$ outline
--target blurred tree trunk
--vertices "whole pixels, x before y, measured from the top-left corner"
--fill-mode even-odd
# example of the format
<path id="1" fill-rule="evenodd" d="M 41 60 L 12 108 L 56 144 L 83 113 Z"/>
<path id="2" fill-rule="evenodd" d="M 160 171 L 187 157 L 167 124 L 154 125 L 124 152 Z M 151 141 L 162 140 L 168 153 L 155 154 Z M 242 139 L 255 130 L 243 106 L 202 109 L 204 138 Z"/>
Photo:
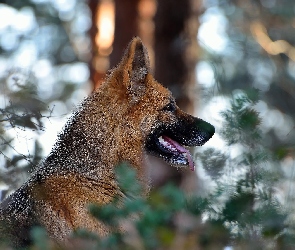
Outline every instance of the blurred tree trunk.
<path id="1" fill-rule="evenodd" d="M 90 65 L 90 78 L 93 83 L 93 88 L 98 87 L 100 83 L 104 78 L 107 69 L 112 68 L 118 64 L 127 45 L 134 36 L 140 36 L 148 49 L 152 60 L 153 50 L 152 52 L 153 30 L 153 18 L 156 6 L 155 0 L 129 0 L 125 1 L 115 0 L 113 2 L 115 6 L 114 40 L 112 46 L 111 45 L 112 52 L 110 56 L 106 55 L 100 55 L 98 45 L 96 40 L 96 36 L 98 32 L 97 23 L 98 8 L 101 3 L 107 1 L 95 0 L 89 0 L 89 7 L 92 12 L 92 26 L 89 32 L 92 44 L 92 59 Z M 151 63 L 153 66 L 153 61 Z"/>
<path id="2" fill-rule="evenodd" d="M 104 79 L 106 71 L 103 69 L 106 67 L 103 67 L 101 61 L 101 57 L 99 54 L 99 49 L 96 42 L 96 38 L 98 31 L 97 25 L 97 21 L 98 9 L 100 2 L 99 0 L 89 0 L 88 4 L 89 8 L 91 11 L 91 27 L 89 31 L 89 36 L 91 40 L 92 50 L 91 56 L 92 54 L 92 56 L 89 62 L 90 75 L 90 79 L 93 85 L 92 89 L 96 89 Z"/>
<path id="3" fill-rule="evenodd" d="M 189 0 L 178 1 L 170 0 L 162 0 L 158 2 L 157 13 L 155 17 L 155 76 L 157 80 L 170 89 L 176 98 L 179 107 L 191 113 L 194 111 L 194 103 L 195 97 L 191 91 L 195 89 L 195 68 L 197 60 L 197 54 L 198 48 L 196 38 L 199 24 L 198 19 L 198 12 L 199 6 L 193 6 L 196 5 L 195 1 Z"/>
<path id="4" fill-rule="evenodd" d="M 141 0 L 129 0 L 125 1 L 119 0 L 115 0 L 115 33 L 114 37 L 113 50 L 110 56 L 110 66 L 111 68 L 115 66 L 119 63 L 123 53 L 127 45 L 130 41 L 132 37 L 138 35 L 138 5 Z"/>
<path id="5" fill-rule="evenodd" d="M 198 1 L 188 0 L 179 1 L 171 0 L 159 0 L 157 11 L 155 18 L 155 71 L 155 78 L 160 82 L 171 90 L 176 99 L 178 106 L 193 115 L 195 104 L 196 97 L 195 84 L 195 70 L 197 59 L 198 49 L 196 37 L 199 25 L 198 18 L 200 7 Z M 187 170 L 183 171 L 178 171 L 174 167 L 172 170 L 170 166 L 165 166 L 162 173 L 156 173 L 156 177 L 153 178 L 155 185 L 161 184 L 159 182 L 164 182 L 168 179 L 172 179 L 188 191 L 193 191 L 196 187 L 196 176 Z"/>
<path id="6" fill-rule="evenodd" d="M 92 54 L 92 56 L 89 62 L 90 78 L 91 81 L 93 85 L 94 90 L 97 84 L 97 83 L 101 81 L 102 78 L 103 80 L 104 74 L 105 73 L 100 72 L 97 70 L 95 65 L 96 59 L 98 55 L 98 49 L 95 40 L 96 36 L 98 32 L 96 21 L 97 16 L 97 12 L 98 6 L 100 2 L 99 0 L 89 0 L 88 4 L 89 8 L 91 11 L 91 18 L 92 22 L 91 23 L 91 27 L 89 31 L 89 36 L 91 40 L 92 50 L 91 56 Z"/>

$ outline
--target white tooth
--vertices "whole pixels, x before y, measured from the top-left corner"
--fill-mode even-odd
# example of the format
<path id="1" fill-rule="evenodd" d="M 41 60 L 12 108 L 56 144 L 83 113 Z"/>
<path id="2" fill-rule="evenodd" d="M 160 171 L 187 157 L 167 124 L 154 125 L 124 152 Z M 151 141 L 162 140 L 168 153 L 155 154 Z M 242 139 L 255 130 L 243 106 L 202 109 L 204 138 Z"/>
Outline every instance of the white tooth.
<path id="1" fill-rule="evenodd" d="M 172 145 L 168 142 L 163 139 L 161 135 L 158 139 L 160 143 L 161 144 L 165 147 L 172 151 L 178 152 L 177 151 L 177 149 Z"/>
<path id="2" fill-rule="evenodd" d="M 158 138 L 160 143 L 165 146 L 167 145 L 167 143 L 162 137 L 161 135 L 159 138 Z"/>

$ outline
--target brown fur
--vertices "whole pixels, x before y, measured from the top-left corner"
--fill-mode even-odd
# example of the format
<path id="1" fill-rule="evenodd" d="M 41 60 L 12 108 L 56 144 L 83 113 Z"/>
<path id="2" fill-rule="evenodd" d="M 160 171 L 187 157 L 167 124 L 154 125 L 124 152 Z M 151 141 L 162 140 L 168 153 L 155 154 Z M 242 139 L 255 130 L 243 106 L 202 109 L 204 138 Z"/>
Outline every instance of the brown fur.
<path id="1" fill-rule="evenodd" d="M 189 165 L 189 157 L 182 147 L 175 145 L 178 151 L 167 155 L 162 151 L 158 149 L 154 141 L 167 130 L 169 135 L 174 136 L 183 144 L 190 146 L 202 145 L 213 135 L 214 129 L 210 124 L 186 114 L 176 106 L 170 91 L 155 81 L 149 70 L 149 62 L 146 50 L 139 38 L 134 38 L 129 45 L 121 62 L 117 68 L 113 69 L 102 86 L 84 101 L 66 125 L 50 155 L 41 163 L 39 168 L 25 184 L 0 204 L 0 233 L 4 234 L 17 246 L 24 246 L 30 243 L 29 230 L 35 225 L 41 225 L 46 229 L 50 237 L 56 241 L 65 242 L 73 230 L 80 228 L 87 229 L 104 236 L 109 232 L 108 228 L 89 214 L 87 208 L 88 203 L 104 204 L 108 203 L 116 196 L 123 196 L 115 180 L 114 169 L 120 162 L 129 162 L 136 171 L 138 180 L 144 185 L 146 194 L 149 189 L 149 183 L 145 165 L 145 156 L 147 152 L 156 154 L 174 165 Z"/>

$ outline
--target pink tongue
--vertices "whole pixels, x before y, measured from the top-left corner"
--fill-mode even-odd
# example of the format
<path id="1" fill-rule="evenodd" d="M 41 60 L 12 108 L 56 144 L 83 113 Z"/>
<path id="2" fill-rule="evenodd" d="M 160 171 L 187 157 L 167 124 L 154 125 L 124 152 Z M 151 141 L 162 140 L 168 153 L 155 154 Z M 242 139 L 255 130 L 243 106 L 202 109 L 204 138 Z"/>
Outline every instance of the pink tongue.
<path id="1" fill-rule="evenodd" d="M 190 169 L 193 171 L 195 170 L 195 168 L 193 160 L 191 155 L 189 151 L 189 150 L 186 149 L 178 143 L 170 138 L 166 136 L 162 136 L 163 139 L 167 142 L 175 147 L 178 151 L 182 153 L 186 153 Z"/>

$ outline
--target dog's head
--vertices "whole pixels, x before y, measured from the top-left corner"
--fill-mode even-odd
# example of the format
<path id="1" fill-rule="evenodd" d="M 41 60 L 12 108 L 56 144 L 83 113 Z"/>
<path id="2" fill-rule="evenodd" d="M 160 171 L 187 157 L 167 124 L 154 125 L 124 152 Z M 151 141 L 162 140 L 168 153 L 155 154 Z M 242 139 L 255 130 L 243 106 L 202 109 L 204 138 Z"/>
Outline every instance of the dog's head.
<path id="1" fill-rule="evenodd" d="M 126 133 L 125 145 L 129 143 L 135 143 L 135 138 L 141 138 L 140 144 L 144 145 L 146 151 L 165 160 L 165 161 L 174 166 L 188 166 L 194 170 L 194 165 L 192 157 L 189 151 L 185 146 L 201 146 L 211 138 L 215 131 L 212 125 L 198 118 L 192 116 L 185 113 L 176 105 L 175 100 L 169 90 L 157 82 L 150 73 L 148 56 L 145 48 L 139 38 L 134 38 L 130 43 L 125 52 L 125 55 L 117 68 L 113 70 L 112 77 L 117 80 L 113 81 L 112 92 L 116 89 L 116 95 L 119 99 L 115 101 L 121 102 L 121 106 L 128 107 L 125 111 L 126 123 L 124 129 L 124 133 Z M 122 82 L 124 86 L 122 89 Z M 138 134 L 140 130 L 140 137 Z"/>

